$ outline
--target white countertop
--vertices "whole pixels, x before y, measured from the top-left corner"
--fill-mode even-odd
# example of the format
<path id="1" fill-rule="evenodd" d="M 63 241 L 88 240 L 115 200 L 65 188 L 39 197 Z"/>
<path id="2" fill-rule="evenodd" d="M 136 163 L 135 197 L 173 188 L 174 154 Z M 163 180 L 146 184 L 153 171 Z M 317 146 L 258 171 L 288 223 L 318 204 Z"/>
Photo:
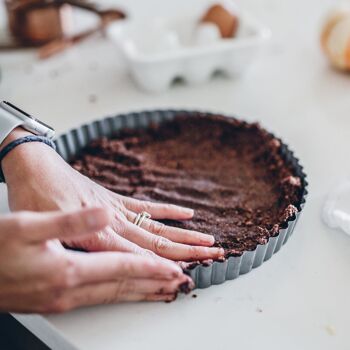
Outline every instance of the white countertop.
<path id="1" fill-rule="evenodd" d="M 87 308 L 56 316 L 17 316 L 19 320 L 51 346 L 59 349 L 70 348 L 69 344 L 80 349 L 200 349 L 310 349 L 350 349 L 350 303 L 350 239 L 344 233 L 326 228 L 320 218 L 320 209 L 326 193 L 335 182 L 350 173 L 349 151 L 350 143 L 350 76 L 336 72 L 329 68 L 319 48 L 318 35 L 321 17 L 334 0 L 240 0 L 240 4 L 272 29 L 273 40 L 261 58 L 247 75 L 236 80 L 217 78 L 205 85 L 197 87 L 178 85 L 162 95 L 146 94 L 137 89 L 126 73 L 120 58 L 113 45 L 107 41 L 94 38 L 68 52 L 45 62 L 38 62 L 30 51 L 0 54 L 0 98 L 11 100 L 54 126 L 59 132 L 108 114 L 161 107 L 196 108 L 243 116 L 247 119 L 259 121 L 289 144 L 304 165 L 310 184 L 310 192 L 304 212 L 290 241 L 269 261 L 250 273 L 222 285 L 196 291 L 198 298 L 182 297 L 172 304 L 156 303 L 128 304 Z M 139 1 L 121 1 L 133 16 L 142 16 L 150 8 L 159 14 L 203 7 L 205 0 L 185 0 L 173 2 L 157 0 Z M 0 208 L 6 210 L 6 191 L 3 185 L 0 196 Z M 88 101 L 91 94 L 97 97 L 95 102 Z"/>

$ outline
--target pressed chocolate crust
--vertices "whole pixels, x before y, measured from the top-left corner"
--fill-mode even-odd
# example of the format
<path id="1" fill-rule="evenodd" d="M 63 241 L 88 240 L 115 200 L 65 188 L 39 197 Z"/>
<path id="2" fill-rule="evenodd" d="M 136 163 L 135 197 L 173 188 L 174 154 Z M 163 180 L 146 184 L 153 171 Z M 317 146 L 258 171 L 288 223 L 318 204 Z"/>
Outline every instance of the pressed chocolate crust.
<path id="1" fill-rule="evenodd" d="M 244 251 L 255 249 L 258 244 L 265 244 L 270 237 L 275 235 L 298 210 L 302 194 L 302 182 L 291 165 L 287 163 L 281 155 L 281 143 L 257 124 L 251 124 L 226 117 L 195 114 L 190 117 L 180 115 L 173 120 L 157 125 L 152 125 L 146 129 L 132 130 L 123 130 L 112 139 L 103 138 L 91 143 L 72 162 L 73 167 L 105 187 L 120 194 L 140 199 L 176 204 L 192 208 L 196 211 L 193 220 L 183 222 L 163 221 L 168 224 L 214 235 L 216 241 L 215 245 L 225 248 L 226 256 L 241 255 Z"/>

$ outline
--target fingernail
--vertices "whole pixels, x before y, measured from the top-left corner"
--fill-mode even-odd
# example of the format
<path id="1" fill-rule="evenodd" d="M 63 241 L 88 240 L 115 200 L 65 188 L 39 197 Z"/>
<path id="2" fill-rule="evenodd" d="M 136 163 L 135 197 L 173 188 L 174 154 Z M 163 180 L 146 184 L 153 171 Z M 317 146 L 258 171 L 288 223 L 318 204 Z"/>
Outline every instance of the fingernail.
<path id="1" fill-rule="evenodd" d="M 193 281 L 189 276 L 188 278 L 189 283 L 189 287 L 192 291 L 194 289 L 195 285 Z"/>
<path id="2" fill-rule="evenodd" d="M 203 235 L 200 240 L 200 242 L 204 244 L 208 244 L 213 245 L 215 242 L 215 238 L 213 236 L 209 235 Z"/>
<path id="3" fill-rule="evenodd" d="M 164 303 L 169 303 L 175 301 L 177 297 L 177 293 L 173 294 L 171 294 L 166 296 L 164 300 L 166 302 Z"/>
<path id="4" fill-rule="evenodd" d="M 225 255 L 225 250 L 222 248 L 207 248 L 210 249 L 213 254 L 214 255 L 215 255 L 219 258 L 224 257 Z"/>
<path id="5" fill-rule="evenodd" d="M 178 288 L 178 291 L 185 294 L 189 294 L 194 287 L 194 283 L 193 282 L 189 277 L 186 281 L 179 284 L 177 290 Z"/>
<path id="6" fill-rule="evenodd" d="M 194 215 L 194 210 L 189 208 L 183 208 L 183 212 L 187 214 L 189 217 L 193 217 Z"/>
<path id="7" fill-rule="evenodd" d="M 217 250 L 220 257 L 224 257 L 225 255 L 225 250 L 222 248 L 218 248 L 218 250 Z"/>

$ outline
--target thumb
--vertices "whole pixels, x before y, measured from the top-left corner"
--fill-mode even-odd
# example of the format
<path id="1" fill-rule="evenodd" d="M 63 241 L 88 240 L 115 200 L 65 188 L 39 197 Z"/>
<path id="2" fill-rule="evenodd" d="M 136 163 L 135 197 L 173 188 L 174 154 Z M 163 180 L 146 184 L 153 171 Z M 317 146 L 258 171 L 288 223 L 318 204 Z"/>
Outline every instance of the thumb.
<path id="1" fill-rule="evenodd" d="M 58 212 L 60 211 L 39 213 L 35 212 L 22 212 L 14 214 L 8 216 L 7 223 L 2 222 L 0 226 L 6 226 L 7 231 L 12 231 L 15 236 L 20 236 L 31 242 L 39 242 L 56 238 L 65 239 L 90 234 L 100 231 L 106 226 L 107 226 L 110 220 L 109 216 L 105 210 L 101 208 L 90 208 L 81 210 L 69 212 Z"/>

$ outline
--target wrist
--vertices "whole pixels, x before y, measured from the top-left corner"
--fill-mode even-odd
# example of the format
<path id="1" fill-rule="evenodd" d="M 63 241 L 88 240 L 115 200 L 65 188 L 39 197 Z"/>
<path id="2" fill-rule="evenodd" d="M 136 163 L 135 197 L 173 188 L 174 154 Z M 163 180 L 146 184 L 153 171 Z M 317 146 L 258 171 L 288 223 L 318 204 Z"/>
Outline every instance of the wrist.
<path id="1" fill-rule="evenodd" d="M 44 171 L 48 161 L 54 156 L 58 157 L 55 151 L 50 147 L 40 142 L 26 142 L 28 143 L 19 144 L 8 153 L 2 160 L 1 165 L 6 181 L 9 186 L 16 180 L 27 181 L 35 175 Z M 12 142 L 20 138 L 33 135 L 33 134 L 21 128 L 17 128 L 11 132 L 0 146 L 0 150 L 2 149 Z M 41 160 L 45 159 L 44 162 Z"/>
<path id="2" fill-rule="evenodd" d="M 15 140 L 22 137 L 32 135 L 31 133 L 20 127 L 17 127 L 8 135 L 0 145 L 0 150 L 2 150 L 6 145 Z"/>

